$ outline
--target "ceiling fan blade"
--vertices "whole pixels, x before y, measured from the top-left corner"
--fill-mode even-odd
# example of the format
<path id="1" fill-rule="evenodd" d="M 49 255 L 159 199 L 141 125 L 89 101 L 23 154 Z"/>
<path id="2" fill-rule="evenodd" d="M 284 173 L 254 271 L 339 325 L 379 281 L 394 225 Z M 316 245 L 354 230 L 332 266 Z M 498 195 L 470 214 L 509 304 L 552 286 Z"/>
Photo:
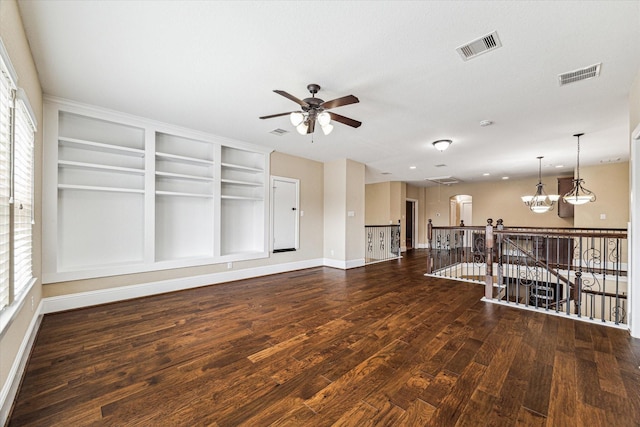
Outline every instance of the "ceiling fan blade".
<path id="1" fill-rule="evenodd" d="M 258 117 L 261 119 L 266 119 L 283 116 L 291 114 L 293 111 L 291 112 L 290 112 L 275 114 L 266 116 Z"/>
<path id="2" fill-rule="evenodd" d="M 309 120 L 309 126 L 308 124 L 307 134 L 310 134 L 314 132 L 315 128 L 315 124 L 316 120 Z"/>
<path id="3" fill-rule="evenodd" d="M 307 102 L 301 100 L 294 96 L 284 91 L 280 90 L 274 90 L 274 92 L 291 100 L 304 107 L 308 107 L 310 105 L 306 103 Z"/>
<path id="4" fill-rule="evenodd" d="M 358 103 L 359 99 L 353 95 L 350 95 L 328 101 L 322 103 L 321 106 L 325 109 L 329 109 L 351 104 Z"/>
<path id="5" fill-rule="evenodd" d="M 360 127 L 362 123 L 358 121 L 338 114 L 331 112 L 329 112 L 330 115 L 332 120 L 336 121 L 349 126 L 356 128 Z"/>

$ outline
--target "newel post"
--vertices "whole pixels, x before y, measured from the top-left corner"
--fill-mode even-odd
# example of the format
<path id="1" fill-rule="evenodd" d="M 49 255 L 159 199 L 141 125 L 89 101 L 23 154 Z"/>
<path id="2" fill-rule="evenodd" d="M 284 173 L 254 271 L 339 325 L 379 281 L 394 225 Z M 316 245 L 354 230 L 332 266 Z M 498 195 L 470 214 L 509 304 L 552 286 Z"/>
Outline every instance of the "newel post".
<path id="1" fill-rule="evenodd" d="M 497 235 L 495 239 L 497 245 L 496 249 L 497 253 L 497 266 L 498 270 L 497 275 L 497 284 L 500 286 L 504 284 L 503 273 L 502 245 L 503 241 L 503 235 L 500 231 L 504 229 L 503 219 L 498 219 L 496 229 L 500 232 Z"/>
<path id="2" fill-rule="evenodd" d="M 485 290 L 485 298 L 489 299 L 493 299 L 493 252 L 494 242 L 493 227 L 492 223 L 493 221 L 490 217 L 487 221 L 485 236 L 485 261 L 486 267 Z"/>
<path id="3" fill-rule="evenodd" d="M 433 273 L 432 248 L 432 238 L 433 230 L 432 219 L 428 219 L 427 232 L 427 274 L 429 274 Z"/>

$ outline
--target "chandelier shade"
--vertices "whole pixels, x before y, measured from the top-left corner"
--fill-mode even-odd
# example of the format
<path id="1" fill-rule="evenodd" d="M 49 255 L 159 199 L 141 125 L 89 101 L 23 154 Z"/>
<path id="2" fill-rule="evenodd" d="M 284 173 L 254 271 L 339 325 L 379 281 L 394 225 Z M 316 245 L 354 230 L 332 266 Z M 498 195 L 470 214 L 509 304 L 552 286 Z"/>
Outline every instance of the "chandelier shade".
<path id="1" fill-rule="evenodd" d="M 575 205 L 580 205 L 596 201 L 596 195 L 591 191 L 584 187 L 584 180 L 580 178 L 579 167 L 580 145 L 580 137 L 584 135 L 584 133 L 580 133 L 572 135 L 577 138 L 577 160 L 576 164 L 575 177 L 572 181 L 573 185 L 572 189 L 563 196 L 563 200 L 568 203 Z"/>
<path id="2" fill-rule="evenodd" d="M 544 190 L 544 185 L 541 181 L 541 161 L 543 156 L 536 157 L 539 161 L 539 180 L 536 186 L 536 191 L 534 195 L 521 196 L 521 199 L 530 210 L 535 213 L 544 213 L 552 210 L 555 203 L 560 199 L 560 195 L 554 194 L 548 195 Z"/>

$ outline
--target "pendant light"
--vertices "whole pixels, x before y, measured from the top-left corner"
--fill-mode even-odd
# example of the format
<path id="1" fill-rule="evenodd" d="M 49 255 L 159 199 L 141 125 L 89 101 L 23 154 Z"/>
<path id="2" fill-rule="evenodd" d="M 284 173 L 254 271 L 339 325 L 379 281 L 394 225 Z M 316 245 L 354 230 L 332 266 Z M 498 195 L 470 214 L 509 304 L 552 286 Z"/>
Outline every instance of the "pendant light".
<path id="1" fill-rule="evenodd" d="M 572 135 L 577 137 L 577 157 L 575 177 L 573 180 L 573 188 L 563 196 L 563 200 L 568 203 L 575 205 L 581 205 L 587 203 L 596 201 L 596 195 L 592 192 L 583 186 L 584 180 L 580 178 L 579 169 L 580 143 L 580 136 L 584 135 L 584 133 L 580 133 Z"/>
<path id="2" fill-rule="evenodd" d="M 544 213 L 552 210 L 555 203 L 559 200 L 560 196 L 556 194 L 547 195 L 543 188 L 544 186 L 541 181 L 541 161 L 543 156 L 536 157 L 539 161 L 539 180 L 536 186 L 536 193 L 532 196 L 522 196 L 521 199 L 529 208 L 529 209 L 535 213 Z"/>

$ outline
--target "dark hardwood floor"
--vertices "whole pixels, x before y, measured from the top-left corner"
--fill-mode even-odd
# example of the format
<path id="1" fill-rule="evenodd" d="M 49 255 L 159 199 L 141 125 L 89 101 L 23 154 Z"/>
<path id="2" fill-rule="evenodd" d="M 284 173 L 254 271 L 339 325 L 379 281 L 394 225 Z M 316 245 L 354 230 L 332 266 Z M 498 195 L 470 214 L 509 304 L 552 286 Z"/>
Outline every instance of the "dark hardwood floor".
<path id="1" fill-rule="evenodd" d="M 402 259 L 345 271 L 328 268 L 312 269 L 196 289 L 45 316 L 9 424 L 13 426 L 236 426 L 296 425 L 401 426 L 640 426 L 640 340 L 632 339 L 626 331 L 482 302 L 483 286 L 425 277 L 425 251 L 413 250 Z"/>

